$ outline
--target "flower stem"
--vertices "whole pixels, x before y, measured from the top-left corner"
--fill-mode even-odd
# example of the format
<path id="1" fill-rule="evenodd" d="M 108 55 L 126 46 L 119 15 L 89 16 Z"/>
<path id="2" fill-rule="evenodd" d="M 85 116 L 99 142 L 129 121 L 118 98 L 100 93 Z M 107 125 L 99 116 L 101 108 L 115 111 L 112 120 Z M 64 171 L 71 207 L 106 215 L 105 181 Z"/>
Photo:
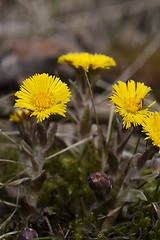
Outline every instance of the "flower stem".
<path id="1" fill-rule="evenodd" d="M 100 126 L 99 128 L 99 123 L 96 111 L 94 99 L 93 94 L 90 83 L 88 76 L 85 70 L 84 71 L 85 75 L 89 89 L 90 94 L 93 106 L 95 118 L 98 130 L 99 132 Z"/>
<path id="2" fill-rule="evenodd" d="M 135 154 L 136 154 L 139 144 L 141 138 L 141 134 L 140 134 L 138 139 L 134 153 Z"/>
<path id="3" fill-rule="evenodd" d="M 100 141 L 102 149 L 102 154 L 101 167 L 103 171 L 105 167 L 104 165 L 104 161 L 105 157 L 104 155 L 105 151 L 103 141 L 103 137 L 101 129 L 99 123 L 96 111 L 94 99 L 92 90 L 88 75 L 87 74 L 87 73 L 84 68 L 84 71 L 87 82 L 90 94 L 93 107 L 95 118 L 98 131 L 98 134 Z"/>

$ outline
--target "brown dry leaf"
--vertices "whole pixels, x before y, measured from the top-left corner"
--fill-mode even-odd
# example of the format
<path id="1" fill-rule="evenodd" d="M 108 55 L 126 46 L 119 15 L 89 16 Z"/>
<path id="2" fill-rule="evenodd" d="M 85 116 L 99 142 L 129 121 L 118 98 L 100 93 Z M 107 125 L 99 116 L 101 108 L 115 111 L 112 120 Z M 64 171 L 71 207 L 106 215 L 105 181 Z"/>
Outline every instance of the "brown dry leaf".
<path id="1" fill-rule="evenodd" d="M 0 183 L 0 186 L 16 186 L 22 183 L 23 182 L 24 182 L 30 179 L 31 178 L 25 177 L 27 178 L 23 178 L 7 183 Z"/>

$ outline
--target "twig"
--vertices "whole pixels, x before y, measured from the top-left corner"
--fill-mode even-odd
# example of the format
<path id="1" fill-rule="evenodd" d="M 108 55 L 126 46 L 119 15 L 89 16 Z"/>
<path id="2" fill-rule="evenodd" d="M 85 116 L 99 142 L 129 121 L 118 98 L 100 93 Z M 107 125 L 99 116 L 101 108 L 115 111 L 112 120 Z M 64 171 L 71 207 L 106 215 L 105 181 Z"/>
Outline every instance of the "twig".
<path id="1" fill-rule="evenodd" d="M 112 85 L 116 83 L 119 80 L 125 82 L 134 74 L 140 69 L 153 54 L 159 49 L 160 45 L 160 33 L 158 33 L 147 46 L 144 50 L 130 66 L 114 81 L 113 84 L 108 86 L 108 84 L 106 84 L 107 90 L 106 90 L 101 94 L 101 98 L 97 98 L 97 99 L 96 103 L 100 103 L 107 99 L 108 97 L 108 92 L 112 91 Z M 104 85 L 105 87 L 105 82 Z"/>
<path id="2" fill-rule="evenodd" d="M 118 79 L 123 79 L 120 81 L 125 81 L 142 67 L 149 58 L 157 51 L 160 46 L 160 33 L 158 33 L 155 37 L 147 46 L 138 58 L 123 72 L 115 81 L 116 83 Z"/>

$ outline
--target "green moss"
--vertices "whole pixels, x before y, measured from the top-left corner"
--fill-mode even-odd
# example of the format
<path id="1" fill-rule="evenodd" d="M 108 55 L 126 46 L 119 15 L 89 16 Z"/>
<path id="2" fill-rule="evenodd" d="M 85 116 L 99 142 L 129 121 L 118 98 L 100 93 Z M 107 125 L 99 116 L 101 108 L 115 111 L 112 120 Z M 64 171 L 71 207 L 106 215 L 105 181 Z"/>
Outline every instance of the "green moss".
<path id="1" fill-rule="evenodd" d="M 39 198 L 38 205 L 41 206 L 45 207 L 47 206 L 49 207 L 52 203 L 52 193 L 54 189 L 54 186 L 53 181 L 46 181 L 43 185 L 41 192 L 41 194 Z"/>
<path id="2" fill-rule="evenodd" d="M 104 234 L 98 234 L 97 236 L 98 240 L 104 240 L 105 238 Z"/>
<path id="3" fill-rule="evenodd" d="M 8 162 L 0 162 L 0 178 L 2 178 L 4 182 L 8 180 L 12 177 L 16 175 L 17 173 L 17 164 Z M 5 149 L 0 151 L 0 158 L 3 159 L 12 160 L 17 161 L 18 151 L 18 149 L 16 148 L 5 148 Z"/>
<path id="4" fill-rule="evenodd" d="M 144 209 L 139 206 L 138 207 L 139 209 L 136 213 L 131 222 L 130 220 L 129 222 L 120 224 L 114 227 L 107 232 L 106 235 L 109 239 L 129 236 L 131 240 L 141 239 L 144 240 L 148 240 L 159 239 L 160 237 L 160 224 L 157 220 L 157 224 L 154 226 L 153 221 L 154 219 L 152 214 L 152 210 L 148 208 L 144 208 Z"/>
<path id="5" fill-rule="evenodd" d="M 79 149 L 80 154 L 74 155 L 70 152 L 68 152 L 46 162 L 44 167 L 47 173 L 47 179 L 43 185 L 38 204 L 39 209 L 47 207 L 53 214 L 47 216 L 52 226 L 54 232 L 59 236 L 59 232 L 56 228 L 60 225 L 65 234 L 69 229 L 68 239 L 87 239 L 87 237 L 91 239 L 100 239 L 98 240 L 109 239 L 124 238 L 130 236 L 130 240 L 141 239 L 152 239 L 152 240 L 160 238 L 160 223 L 159 225 L 157 214 L 152 204 L 153 200 L 158 202 L 160 198 L 159 180 L 153 178 L 153 182 L 144 184 L 145 185 L 140 188 L 147 197 L 148 202 L 141 202 L 129 204 L 129 202 L 127 207 L 130 218 L 126 219 L 120 214 L 115 221 L 115 226 L 105 232 L 101 232 L 101 227 L 103 223 L 104 219 L 98 220 L 93 214 L 89 212 L 95 200 L 94 195 L 88 185 L 87 181 L 88 175 L 100 170 L 100 155 L 93 142 L 91 141 L 90 143 L 83 146 Z M 110 204 L 110 209 L 114 211 L 114 203 L 117 198 L 117 193 L 123 182 L 123 176 L 119 181 L 115 181 L 111 194 L 111 200 L 104 204 L 100 213 L 102 216 L 107 214 L 108 205 Z M 2 175 L 3 179 L 8 180 L 12 174 L 15 175 L 17 170 L 17 165 L 7 164 L 6 162 L 4 172 L 7 176 Z M 17 150 L 13 149 L 14 150 L 9 152 L 6 150 L 2 152 L 3 158 L 13 159 L 11 160 L 17 159 Z M 143 172 L 144 177 L 150 174 L 148 170 Z M 6 201 L 5 192 L 1 190 L 2 200 L 5 196 Z M 13 235 L 10 239 L 14 239 Z"/>
<path id="6" fill-rule="evenodd" d="M 84 211 L 82 211 L 82 203 L 88 208 L 90 207 L 94 200 L 94 196 L 88 185 L 87 181 L 88 175 L 94 172 L 99 170 L 99 162 L 97 161 L 97 157 L 92 141 L 89 146 L 85 145 L 82 149 L 81 155 L 73 156 L 69 154 L 63 155 L 56 158 L 45 163 L 45 167 L 46 171 L 50 173 L 53 177 L 53 181 L 52 182 L 54 190 L 56 193 L 56 202 L 60 208 L 68 211 L 74 214 L 78 214 L 82 215 Z"/>
<path id="7" fill-rule="evenodd" d="M 74 237 L 72 238 L 77 239 L 87 239 L 83 236 L 85 236 L 85 231 L 88 234 L 87 232 L 92 229 L 92 225 L 90 224 L 92 224 L 94 220 L 94 216 L 92 212 L 89 215 L 83 218 L 81 218 L 77 215 L 76 214 L 76 218 L 70 222 L 69 227 L 70 231 L 73 235 Z"/>

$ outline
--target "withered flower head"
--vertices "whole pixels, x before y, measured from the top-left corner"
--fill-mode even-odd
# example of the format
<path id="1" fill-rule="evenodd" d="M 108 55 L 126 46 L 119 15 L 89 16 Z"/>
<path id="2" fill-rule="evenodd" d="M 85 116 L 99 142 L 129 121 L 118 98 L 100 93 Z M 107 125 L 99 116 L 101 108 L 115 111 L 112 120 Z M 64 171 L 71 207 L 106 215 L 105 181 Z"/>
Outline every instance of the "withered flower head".
<path id="1" fill-rule="evenodd" d="M 29 229 L 25 229 L 22 231 L 21 232 L 19 236 L 19 240 L 24 240 L 38 238 L 38 234 L 37 233 L 34 229 L 28 228 Z"/>
<path id="2" fill-rule="evenodd" d="M 101 171 L 102 172 L 98 172 L 91 174 L 88 178 L 88 183 L 91 189 L 92 189 L 96 196 L 97 197 L 102 199 L 104 197 L 110 192 L 112 188 L 112 184 L 110 179 L 105 173 Z"/>

